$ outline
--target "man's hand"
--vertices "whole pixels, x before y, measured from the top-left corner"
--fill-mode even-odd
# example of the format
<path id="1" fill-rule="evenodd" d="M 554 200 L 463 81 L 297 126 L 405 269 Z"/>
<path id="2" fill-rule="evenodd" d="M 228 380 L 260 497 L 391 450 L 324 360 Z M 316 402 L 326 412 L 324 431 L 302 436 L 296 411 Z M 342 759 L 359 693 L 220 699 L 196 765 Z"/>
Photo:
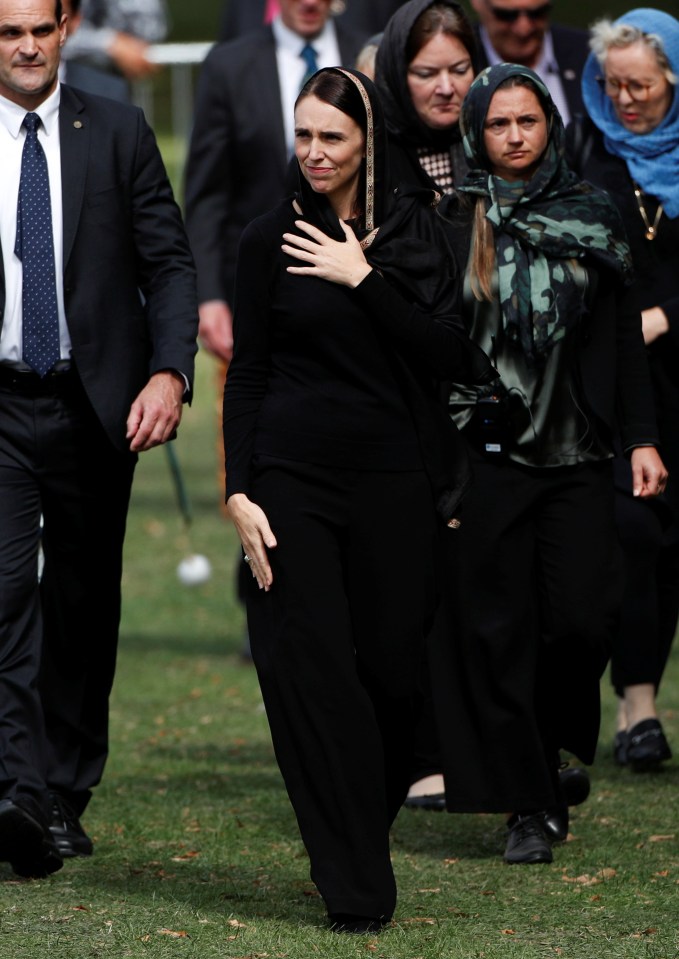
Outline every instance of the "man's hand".
<path id="1" fill-rule="evenodd" d="M 147 56 L 149 47 L 148 43 L 130 34 L 119 32 L 115 36 L 107 51 L 110 56 L 122 74 L 129 80 L 141 79 L 154 73 L 160 69 L 159 65 L 149 60 Z"/>
<path id="2" fill-rule="evenodd" d="M 233 350 L 232 314 L 227 302 L 220 300 L 203 301 L 199 306 L 199 338 L 205 349 L 227 364 L 231 361 Z"/>
<path id="3" fill-rule="evenodd" d="M 132 404 L 127 421 L 127 432 L 126 437 L 130 442 L 130 451 L 135 452 L 142 452 L 162 444 L 173 437 L 181 419 L 182 411 L 182 399 L 185 389 L 184 379 L 179 373 L 172 371 L 162 371 L 153 375 L 147 384 Z"/>

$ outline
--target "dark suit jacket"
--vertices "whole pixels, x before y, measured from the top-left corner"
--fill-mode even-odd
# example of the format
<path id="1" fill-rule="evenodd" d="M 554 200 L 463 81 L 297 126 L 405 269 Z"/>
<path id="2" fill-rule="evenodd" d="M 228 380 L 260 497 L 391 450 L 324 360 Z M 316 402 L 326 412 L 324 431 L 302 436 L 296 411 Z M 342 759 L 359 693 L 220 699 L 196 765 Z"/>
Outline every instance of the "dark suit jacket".
<path id="1" fill-rule="evenodd" d="M 268 26 L 237 40 L 215 46 L 205 60 L 198 83 L 193 130 L 187 163 L 185 192 L 187 228 L 198 271 L 199 302 L 216 299 L 231 302 L 234 283 L 236 249 L 243 229 L 252 219 L 274 207 L 286 193 L 286 175 L 288 164 L 273 32 Z M 343 64 L 352 64 L 359 49 L 361 40 L 337 26 L 337 35 Z"/>
<path id="2" fill-rule="evenodd" d="M 559 66 L 559 72 L 566 99 L 572 116 L 584 112 L 581 89 L 581 79 L 584 65 L 589 53 L 588 34 L 584 30 L 552 24 L 550 28 L 553 42 L 555 58 Z M 478 48 L 477 62 L 479 70 L 488 66 L 485 50 L 481 42 L 479 24 L 475 24 L 475 32 Z"/>
<path id="3" fill-rule="evenodd" d="M 92 406 L 115 447 L 126 450 L 125 425 L 131 403 L 155 371 L 177 369 L 192 381 L 197 323 L 194 268 L 183 226 L 153 135 L 140 109 L 82 93 L 62 84 L 59 118 L 62 179 L 64 286 L 65 313 L 72 342 L 72 357 Z M 4 269 L 0 278 L 0 311 L 5 312 Z"/>
<path id="4" fill-rule="evenodd" d="M 361 32 L 368 36 L 383 30 L 392 14 L 401 6 L 404 0 L 347 0 L 346 10 L 338 18 L 338 24 L 345 28 Z M 219 37 L 221 41 L 232 40 L 256 29 L 263 24 L 266 0 L 227 0 L 222 16 Z"/>

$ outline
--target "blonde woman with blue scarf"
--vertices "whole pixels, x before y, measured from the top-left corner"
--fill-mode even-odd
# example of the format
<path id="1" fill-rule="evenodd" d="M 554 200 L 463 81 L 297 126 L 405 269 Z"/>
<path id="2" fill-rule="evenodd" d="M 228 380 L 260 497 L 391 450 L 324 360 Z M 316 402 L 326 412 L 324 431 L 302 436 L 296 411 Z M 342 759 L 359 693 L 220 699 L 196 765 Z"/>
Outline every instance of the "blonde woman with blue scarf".
<path id="1" fill-rule="evenodd" d="M 603 20 L 591 28 L 591 54 L 583 75 L 583 97 L 591 120 L 574 125 L 568 136 L 574 165 L 587 180 L 606 189 L 624 220 L 638 282 L 643 328 L 653 384 L 663 458 L 671 474 L 665 495 L 656 501 L 641 501 L 629 495 L 629 466 L 623 457 L 616 460 L 616 515 L 625 557 L 625 588 L 623 612 L 613 646 L 611 679 L 620 700 L 613 748 L 615 761 L 636 771 L 654 770 L 671 757 L 671 750 L 658 715 L 656 697 L 677 625 L 679 610 L 679 396 L 676 371 L 679 366 L 679 275 L 676 252 L 679 246 L 679 21 L 664 11 L 644 8 L 632 10 L 614 22 Z"/>

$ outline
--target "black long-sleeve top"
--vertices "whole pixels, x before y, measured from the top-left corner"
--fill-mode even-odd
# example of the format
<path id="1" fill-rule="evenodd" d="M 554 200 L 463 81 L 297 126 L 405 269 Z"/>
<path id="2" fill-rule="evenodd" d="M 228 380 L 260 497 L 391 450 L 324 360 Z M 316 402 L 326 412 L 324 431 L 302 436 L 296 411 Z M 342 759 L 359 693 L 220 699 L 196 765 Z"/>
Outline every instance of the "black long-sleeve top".
<path id="1" fill-rule="evenodd" d="M 664 212 L 659 221 L 656 240 L 650 241 L 645 238 L 646 229 L 634 193 L 635 186 L 624 160 L 607 152 L 603 137 L 591 121 L 580 118 L 568 128 L 569 163 L 583 178 L 605 190 L 616 205 L 622 217 L 630 244 L 636 279 L 636 287 L 641 310 L 661 307 L 668 320 L 670 330 L 647 347 L 663 459 L 675 478 L 679 468 L 679 391 L 678 387 L 679 351 L 679 261 L 676 256 L 679 245 L 679 218 L 670 219 Z M 658 200 L 645 194 L 642 199 L 648 221 L 654 223 L 658 207 Z M 672 480 L 669 489 L 676 515 L 679 515 L 679 490 Z"/>
<path id="2" fill-rule="evenodd" d="M 319 279 L 287 273 L 286 266 L 300 263 L 281 251 L 283 232 L 298 232 L 293 222 L 299 218 L 289 198 L 248 226 L 240 243 L 237 274 L 234 324 L 235 348 L 224 397 L 224 432 L 227 468 L 227 498 L 235 492 L 248 492 L 252 456 L 264 454 L 332 466 L 376 470 L 408 470 L 424 468 L 416 426 L 393 363 L 394 352 L 407 357 L 421 379 L 424 370 L 432 379 L 453 375 L 464 362 L 460 320 L 456 314 L 458 292 L 453 280 L 430 312 L 413 305 L 375 269 L 354 289 Z M 432 220 L 431 210 L 422 213 Z"/>

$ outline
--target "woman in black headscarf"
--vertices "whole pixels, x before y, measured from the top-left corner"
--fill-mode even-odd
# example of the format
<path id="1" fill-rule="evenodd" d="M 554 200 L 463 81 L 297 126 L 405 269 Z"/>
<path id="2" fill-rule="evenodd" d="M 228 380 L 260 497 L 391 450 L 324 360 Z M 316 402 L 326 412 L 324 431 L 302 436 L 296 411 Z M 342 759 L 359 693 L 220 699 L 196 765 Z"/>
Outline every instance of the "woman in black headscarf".
<path id="1" fill-rule="evenodd" d="M 631 463 L 635 495 L 645 498 L 663 490 L 667 474 L 654 447 L 657 437 L 639 312 L 631 282 L 631 259 L 618 213 L 605 194 L 579 180 L 564 163 L 564 127 L 543 82 L 528 68 L 503 63 L 481 72 L 470 89 L 462 110 L 461 127 L 471 170 L 457 197 L 444 200 L 439 210 L 453 222 L 462 262 L 467 262 L 462 313 L 473 341 L 489 354 L 502 379 L 490 390 L 453 387 L 450 410 L 468 442 L 476 480 L 465 502 L 464 521 L 455 542 L 457 576 L 450 586 L 451 639 L 456 657 L 451 676 L 448 736 L 444 741 L 448 808 L 462 811 L 512 811 L 504 859 L 510 863 L 552 862 L 551 841 L 567 834 L 567 817 L 552 815 L 563 804 L 558 775 L 561 748 L 591 764 L 599 736 L 600 683 L 620 602 L 620 561 L 615 527 L 612 464 L 615 426 Z"/>
<path id="2" fill-rule="evenodd" d="M 337 931 L 376 931 L 392 917 L 396 894 L 389 853 L 389 828 L 405 796 L 409 778 L 411 732 L 417 705 L 417 669 L 424 632 L 433 607 L 436 515 L 450 522 L 469 476 L 455 429 L 437 398 L 436 379 L 453 375 L 485 383 L 495 372 L 459 328 L 455 271 L 427 192 L 393 196 L 386 174 L 383 125 L 373 84 L 358 72 L 332 68 L 318 72 L 302 90 L 295 109 L 295 150 L 301 173 L 300 192 L 248 226 L 240 245 L 235 298 L 235 349 L 223 400 L 228 510 L 236 526 L 253 578 L 247 605 L 251 642 L 278 760 L 311 862 L 311 872 Z"/>
<path id="3" fill-rule="evenodd" d="M 460 4 L 447 0 L 410 0 L 391 16 L 378 46 L 375 80 L 385 112 L 389 145 L 390 171 L 393 182 L 418 184 L 442 194 L 452 192 L 455 186 L 463 181 L 468 170 L 459 130 L 459 118 L 462 102 L 473 80 L 476 45 L 473 29 Z M 445 806 L 439 740 L 431 683 L 436 681 L 438 667 L 434 650 L 428 649 L 422 677 L 425 702 L 415 737 L 416 744 L 411 786 L 405 804 L 414 809 L 443 810 Z"/>
<path id="4" fill-rule="evenodd" d="M 460 4 L 447 0 L 410 0 L 393 14 L 386 27 L 377 52 L 375 81 L 384 107 L 389 138 L 391 174 L 395 183 L 418 183 L 443 193 L 452 192 L 454 186 L 463 180 L 467 169 L 458 126 L 461 104 L 475 74 L 476 45 L 472 27 Z"/>

